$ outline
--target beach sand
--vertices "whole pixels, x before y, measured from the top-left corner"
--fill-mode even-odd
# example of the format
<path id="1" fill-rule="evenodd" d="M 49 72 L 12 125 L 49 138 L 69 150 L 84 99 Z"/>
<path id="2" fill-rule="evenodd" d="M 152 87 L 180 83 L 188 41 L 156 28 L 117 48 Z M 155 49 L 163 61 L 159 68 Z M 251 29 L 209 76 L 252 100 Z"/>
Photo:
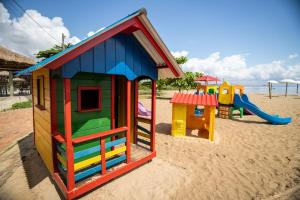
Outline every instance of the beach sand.
<path id="1" fill-rule="evenodd" d="M 171 105 L 168 98 L 161 98 L 157 100 L 157 135 L 156 139 L 157 157 L 150 162 L 102 186 L 82 197 L 82 199 L 207 199 L 300 199 L 300 97 L 294 96 L 277 96 L 269 100 L 267 96 L 250 94 L 250 100 L 267 112 L 284 116 L 290 116 L 294 119 L 290 125 L 271 125 L 256 116 L 246 116 L 242 119 L 237 117 L 236 120 L 216 119 L 216 139 L 213 144 L 204 138 L 194 137 L 175 138 L 170 136 L 171 126 Z M 34 149 L 31 134 L 20 141 L 0 156 L 0 199 L 59 199 L 60 197 L 43 163 Z M 145 105 L 149 107 L 150 99 L 141 99 Z M 18 124 L 18 126 L 25 126 L 25 124 Z M 169 92 L 166 96 L 172 96 Z"/>

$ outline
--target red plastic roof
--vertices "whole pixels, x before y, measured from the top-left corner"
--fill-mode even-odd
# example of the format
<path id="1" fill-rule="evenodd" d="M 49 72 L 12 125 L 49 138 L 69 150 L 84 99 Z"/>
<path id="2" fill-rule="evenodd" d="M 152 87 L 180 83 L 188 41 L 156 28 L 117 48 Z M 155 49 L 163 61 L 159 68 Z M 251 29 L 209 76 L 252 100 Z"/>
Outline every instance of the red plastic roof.
<path id="1" fill-rule="evenodd" d="M 205 94 L 201 95 L 191 94 L 175 93 L 173 97 L 170 101 L 170 103 L 184 104 L 191 105 L 196 105 L 213 106 L 217 106 L 218 102 L 215 94 Z"/>
<path id="2" fill-rule="evenodd" d="M 217 77 L 213 77 L 208 75 L 206 75 L 195 79 L 195 81 L 220 81 Z"/>

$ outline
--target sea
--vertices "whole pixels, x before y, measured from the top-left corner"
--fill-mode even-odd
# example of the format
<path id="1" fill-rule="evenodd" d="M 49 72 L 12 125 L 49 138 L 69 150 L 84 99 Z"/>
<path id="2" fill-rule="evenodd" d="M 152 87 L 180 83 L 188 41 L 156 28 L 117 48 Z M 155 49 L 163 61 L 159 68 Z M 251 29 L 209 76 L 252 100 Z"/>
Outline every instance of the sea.
<path id="1" fill-rule="evenodd" d="M 247 86 L 246 84 L 245 89 L 245 93 L 250 93 L 263 94 L 267 94 L 269 93 L 269 89 L 268 86 Z M 284 95 L 285 93 L 286 87 L 283 85 L 273 85 L 272 92 L 272 94 L 280 95 Z M 297 94 L 297 87 L 294 85 L 289 85 L 288 88 L 288 95 L 295 95 L 299 95 L 300 91 L 300 84 L 299 87 L 299 93 Z"/>

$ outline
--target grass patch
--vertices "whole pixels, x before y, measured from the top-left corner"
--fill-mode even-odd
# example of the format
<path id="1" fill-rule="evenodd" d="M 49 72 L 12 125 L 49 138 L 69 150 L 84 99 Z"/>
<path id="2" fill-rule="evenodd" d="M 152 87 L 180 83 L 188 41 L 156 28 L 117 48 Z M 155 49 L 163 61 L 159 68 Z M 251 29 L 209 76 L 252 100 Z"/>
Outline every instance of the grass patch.
<path id="1" fill-rule="evenodd" d="M 32 102 L 33 101 L 29 100 L 25 102 L 15 103 L 13 104 L 11 108 L 12 110 L 26 108 L 31 108 L 32 106 Z"/>

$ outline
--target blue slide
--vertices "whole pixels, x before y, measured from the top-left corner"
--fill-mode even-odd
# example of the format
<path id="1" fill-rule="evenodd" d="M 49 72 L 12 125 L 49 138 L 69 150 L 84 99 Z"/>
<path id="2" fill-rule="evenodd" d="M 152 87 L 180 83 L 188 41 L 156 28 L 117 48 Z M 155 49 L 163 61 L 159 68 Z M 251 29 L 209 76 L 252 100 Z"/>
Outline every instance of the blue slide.
<path id="1" fill-rule="evenodd" d="M 291 118 L 289 117 L 284 118 L 280 117 L 277 115 L 270 115 L 266 113 L 261 110 L 254 104 L 250 102 L 246 94 L 243 94 L 241 97 L 239 94 L 235 94 L 234 99 L 234 106 L 236 107 L 240 107 L 244 108 L 248 110 L 254 114 L 269 122 L 273 124 L 287 124 L 291 122 Z"/>

